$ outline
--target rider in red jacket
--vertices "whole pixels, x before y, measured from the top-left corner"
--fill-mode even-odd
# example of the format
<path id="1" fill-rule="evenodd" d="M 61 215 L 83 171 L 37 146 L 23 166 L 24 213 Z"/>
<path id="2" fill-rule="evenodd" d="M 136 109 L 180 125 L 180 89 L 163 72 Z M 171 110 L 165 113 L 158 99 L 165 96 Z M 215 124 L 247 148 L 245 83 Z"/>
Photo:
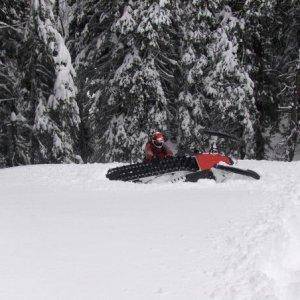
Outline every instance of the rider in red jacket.
<path id="1" fill-rule="evenodd" d="M 152 137 L 150 141 L 146 143 L 145 150 L 146 157 L 145 159 L 146 161 L 150 161 L 154 159 L 163 159 L 167 157 L 171 157 L 173 156 L 173 152 L 169 149 L 165 142 L 166 142 L 166 139 L 164 135 L 160 132 L 155 132 Z"/>

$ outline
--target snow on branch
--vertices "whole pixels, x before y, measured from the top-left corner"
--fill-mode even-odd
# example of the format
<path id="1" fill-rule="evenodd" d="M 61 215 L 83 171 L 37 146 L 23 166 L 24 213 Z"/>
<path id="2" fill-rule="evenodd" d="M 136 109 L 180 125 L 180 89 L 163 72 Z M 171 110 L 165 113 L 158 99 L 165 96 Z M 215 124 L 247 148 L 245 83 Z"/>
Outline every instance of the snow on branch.
<path id="1" fill-rule="evenodd" d="M 12 98 L 6 98 L 0 99 L 0 103 L 3 102 L 10 101 L 18 99 L 19 98 L 14 98 L 16 97 Z"/>
<path id="2" fill-rule="evenodd" d="M 19 28 L 14 27 L 4 22 L 0 21 L 0 29 L 9 28 L 17 32 L 18 33 L 20 33 L 21 32 Z"/>

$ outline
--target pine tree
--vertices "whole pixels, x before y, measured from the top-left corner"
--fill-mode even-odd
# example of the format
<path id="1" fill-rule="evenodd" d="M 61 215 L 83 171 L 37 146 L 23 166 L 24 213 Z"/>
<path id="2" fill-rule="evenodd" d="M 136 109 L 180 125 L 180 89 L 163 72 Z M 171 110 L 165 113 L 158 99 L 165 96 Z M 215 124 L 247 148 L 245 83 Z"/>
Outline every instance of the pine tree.
<path id="1" fill-rule="evenodd" d="M 297 112 L 298 102 L 296 88 L 297 67 L 299 63 L 300 43 L 299 45 L 300 11 L 300 4 L 293 0 L 287 0 L 280 2 L 276 8 L 276 18 L 279 24 L 277 31 L 278 38 L 278 43 L 282 48 L 277 50 L 279 60 L 275 66 L 276 77 L 278 83 L 276 87 L 276 98 L 278 98 L 279 111 L 278 122 L 278 126 L 279 134 L 281 135 L 280 146 L 275 154 L 277 159 L 283 159 L 289 161 L 293 160 L 294 153 L 297 140 L 297 129 L 298 125 Z"/>
<path id="2" fill-rule="evenodd" d="M 245 146 L 245 156 L 253 159 L 256 155 L 256 137 L 257 115 L 253 91 L 254 85 L 247 71 L 239 59 L 239 30 L 243 29 L 244 24 L 237 19 L 232 12 L 229 6 L 225 6 L 219 14 L 219 25 L 213 35 L 214 42 L 208 45 L 208 58 L 213 66 L 204 81 L 204 87 L 209 99 L 208 105 L 211 107 L 210 119 L 213 120 L 212 127 L 222 130 L 229 131 L 235 131 L 236 135 L 243 139 Z"/>
<path id="3" fill-rule="evenodd" d="M 73 16 L 70 25 L 70 33 L 68 43 L 71 55 L 75 64 L 75 68 L 77 73 L 76 84 L 79 88 L 79 92 L 77 95 L 77 100 L 81 120 L 79 136 L 79 146 L 80 152 L 84 161 L 90 161 L 95 151 L 95 140 L 99 133 L 97 117 L 97 105 L 99 98 L 97 91 L 99 90 L 101 72 L 109 72 L 109 69 L 103 69 L 105 66 L 99 69 L 104 61 L 107 68 L 109 66 L 108 59 L 110 53 L 111 41 L 110 43 L 111 36 L 110 29 L 114 20 L 114 14 L 118 12 L 120 4 L 116 1 L 106 1 L 90 0 L 85 2 L 79 1 L 75 1 L 72 6 Z"/>
<path id="4" fill-rule="evenodd" d="M 169 1 L 145 1 L 136 5 L 126 6 L 121 17 L 116 23 L 114 29 L 123 45 L 128 47 L 122 62 L 111 80 L 113 91 L 110 101 L 114 101 L 117 108 L 107 130 L 104 135 L 104 140 L 101 144 L 108 144 L 109 148 L 115 148 L 119 152 L 115 154 L 109 153 L 109 159 L 128 160 L 128 158 L 135 160 L 143 156 L 143 147 L 150 133 L 158 129 L 169 132 L 172 122 L 174 105 L 176 93 L 177 52 L 176 54 L 174 19 L 174 8 Z M 126 113 L 120 115 L 120 105 Z"/>
<path id="5" fill-rule="evenodd" d="M 181 25 L 183 34 L 181 44 L 181 64 L 183 80 L 180 93 L 177 101 L 178 117 L 177 117 L 179 126 L 177 138 L 178 142 L 179 150 L 184 153 L 195 149 L 199 150 L 199 146 L 203 149 L 205 144 L 207 144 L 207 137 L 203 136 L 200 130 L 208 126 L 207 121 L 210 117 L 206 110 L 205 103 L 204 83 L 203 79 L 206 74 L 209 65 L 207 49 L 207 45 L 212 42 L 212 33 L 217 23 L 216 13 L 220 4 L 216 1 L 208 1 L 204 2 L 196 1 L 192 1 L 188 3 L 181 3 L 180 10 Z"/>
<path id="6" fill-rule="evenodd" d="M 30 144 L 29 142 L 30 128 L 26 119 L 23 115 L 23 111 L 24 103 L 21 82 L 21 73 L 19 67 L 19 54 L 24 34 L 23 26 L 26 19 L 29 8 L 26 1 L 20 1 L 14 5 L 9 1 L 4 1 L 0 11 L 0 166 L 11 166 L 29 163 L 30 159 L 29 152 Z"/>
<path id="7" fill-rule="evenodd" d="M 96 150 L 96 160 L 127 161 L 135 158 L 141 153 L 142 145 L 146 137 L 141 126 L 146 126 L 148 109 L 145 105 L 145 76 L 148 76 L 149 84 L 153 86 L 158 83 L 156 79 L 157 74 L 145 74 L 144 67 L 147 71 L 149 67 L 143 63 L 140 55 L 136 33 L 138 22 L 138 10 L 136 6 L 131 3 L 126 6 L 126 2 L 122 7 L 115 7 L 117 17 L 113 18 L 109 28 L 107 28 L 111 35 L 103 34 L 99 40 L 103 45 L 104 49 L 110 46 L 110 51 L 96 57 L 100 74 L 99 83 L 95 92 L 96 96 L 96 118 L 98 121 L 95 128 L 96 132 L 95 146 Z M 106 56 L 109 61 L 104 61 Z M 145 64 L 153 63 L 150 61 Z M 155 84 L 151 83 L 155 80 Z"/>
<path id="8" fill-rule="evenodd" d="M 77 2 L 77 7 L 85 13 L 81 15 L 71 24 L 71 43 L 80 80 L 80 86 L 84 86 L 82 112 L 90 112 L 86 123 L 92 132 L 91 139 L 95 150 L 91 160 L 135 160 L 142 157 L 143 147 L 150 132 L 159 129 L 165 130 L 171 127 L 172 113 L 176 91 L 176 78 L 175 74 L 178 70 L 176 54 L 176 31 L 173 26 L 175 11 L 172 11 L 172 4 L 167 1 L 146 1 L 142 2 L 124 1 L 88 1 L 84 3 Z M 74 32 L 74 27 L 80 30 Z"/>
<path id="9" fill-rule="evenodd" d="M 110 159 L 118 159 L 125 160 L 129 158 L 135 160 L 143 157 L 143 147 L 150 133 L 158 129 L 168 133 L 171 138 L 176 133 L 175 124 L 176 106 L 175 101 L 178 96 L 179 77 L 180 72 L 178 64 L 179 54 L 178 36 L 179 32 L 178 19 L 176 15 L 176 3 L 169 1 L 144 1 L 131 6 L 132 18 L 136 25 L 136 29 L 131 33 L 132 37 L 124 44 L 130 45 L 130 52 L 125 57 L 112 81 L 115 85 L 117 93 L 114 93 L 114 98 L 119 97 L 117 103 L 127 108 L 124 116 L 116 111 L 104 138 L 110 141 L 109 148 L 117 143 L 122 154 L 117 157 L 110 157 Z M 116 26 L 122 39 L 127 40 L 126 36 L 122 37 L 126 30 L 122 29 L 122 19 L 127 20 L 128 6 L 121 17 L 117 22 Z M 114 132 L 121 127 L 122 136 L 115 138 Z M 112 137 L 116 140 L 110 140 L 105 137 Z M 121 85 L 122 89 L 116 88 Z M 123 23 L 126 27 L 126 22 Z"/>
<path id="10" fill-rule="evenodd" d="M 214 130 L 225 131 L 236 134 L 244 141 L 245 149 L 241 149 L 236 155 L 251 157 L 256 157 L 256 138 L 257 114 L 253 94 L 253 83 L 239 57 L 239 35 L 243 25 L 234 15 L 229 7 L 215 1 L 202 3 L 194 2 L 187 7 L 188 11 L 186 15 L 194 15 L 192 19 L 187 18 L 184 23 L 186 36 L 184 40 L 184 49 L 182 61 L 185 72 L 185 88 L 179 98 L 181 131 L 180 139 L 183 149 L 188 143 L 190 148 L 196 147 L 200 144 L 210 147 L 213 140 L 208 140 L 201 136 L 201 128 L 206 127 Z M 228 142 L 218 141 L 225 152 L 229 152 L 233 145 Z"/>
<path id="11" fill-rule="evenodd" d="M 297 56 L 298 54 L 296 32 L 296 16 L 297 6 L 296 1 L 291 0 L 276 2 L 269 0 L 258 1 L 247 1 L 243 7 L 239 9 L 239 16 L 245 20 L 245 29 L 242 43 L 244 47 L 244 58 L 248 66 L 251 77 L 255 84 L 255 92 L 256 104 L 260 114 L 261 137 L 258 141 L 258 145 L 260 149 L 260 158 L 286 160 L 291 160 L 292 158 L 296 140 L 296 124 L 295 85 Z"/>
<path id="12" fill-rule="evenodd" d="M 78 107 L 75 100 L 76 90 L 73 80 L 75 74 L 71 62 L 70 54 L 65 45 L 64 39 L 55 27 L 55 20 L 53 12 L 53 3 L 41 0 L 35 0 L 32 4 L 32 12 L 33 10 L 32 22 L 27 39 L 26 48 L 31 50 L 29 53 L 25 48 L 23 67 L 25 71 L 24 84 L 27 90 L 25 99 L 28 103 L 30 107 L 28 111 L 33 122 L 32 151 L 32 160 L 34 163 L 65 162 L 74 162 L 81 161 L 81 157 L 76 154 L 76 144 L 78 131 L 78 127 L 80 122 Z"/>

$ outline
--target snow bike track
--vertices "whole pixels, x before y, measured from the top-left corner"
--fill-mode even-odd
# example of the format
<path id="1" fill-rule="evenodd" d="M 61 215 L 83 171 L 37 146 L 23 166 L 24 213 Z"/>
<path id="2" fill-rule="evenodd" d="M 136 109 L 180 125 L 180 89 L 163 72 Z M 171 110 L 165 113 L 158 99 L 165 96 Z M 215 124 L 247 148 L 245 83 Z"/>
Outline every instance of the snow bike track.
<path id="1" fill-rule="evenodd" d="M 240 161 L 237 166 L 255 170 L 262 176 L 261 180 L 231 180 L 224 183 L 217 183 L 211 180 L 201 180 L 197 183 L 185 183 L 139 184 L 109 181 L 105 177 L 107 170 L 117 164 L 65 165 L 51 165 L 31 166 L 0 170 L 0 299 L 7 299 L 282 299 L 295 300 L 300 298 L 300 162 L 285 163 L 273 162 Z"/>

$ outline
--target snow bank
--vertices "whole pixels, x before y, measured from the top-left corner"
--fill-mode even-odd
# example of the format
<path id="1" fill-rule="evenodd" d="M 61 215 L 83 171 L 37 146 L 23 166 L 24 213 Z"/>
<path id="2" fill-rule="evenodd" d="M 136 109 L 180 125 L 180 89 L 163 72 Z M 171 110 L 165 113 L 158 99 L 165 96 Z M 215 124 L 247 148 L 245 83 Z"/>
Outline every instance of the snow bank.
<path id="1" fill-rule="evenodd" d="M 261 181 L 247 180 L 234 180 L 218 184 L 209 180 L 203 180 L 197 183 L 153 184 L 148 185 L 108 181 L 104 174 L 114 164 L 66 165 L 47 165 L 20 167 L 0 170 L 0 265 L 0 299 L 290 299 L 295 300 L 300 298 L 300 162 L 285 163 L 273 162 L 240 161 L 238 166 L 257 170 L 262 176 Z"/>

